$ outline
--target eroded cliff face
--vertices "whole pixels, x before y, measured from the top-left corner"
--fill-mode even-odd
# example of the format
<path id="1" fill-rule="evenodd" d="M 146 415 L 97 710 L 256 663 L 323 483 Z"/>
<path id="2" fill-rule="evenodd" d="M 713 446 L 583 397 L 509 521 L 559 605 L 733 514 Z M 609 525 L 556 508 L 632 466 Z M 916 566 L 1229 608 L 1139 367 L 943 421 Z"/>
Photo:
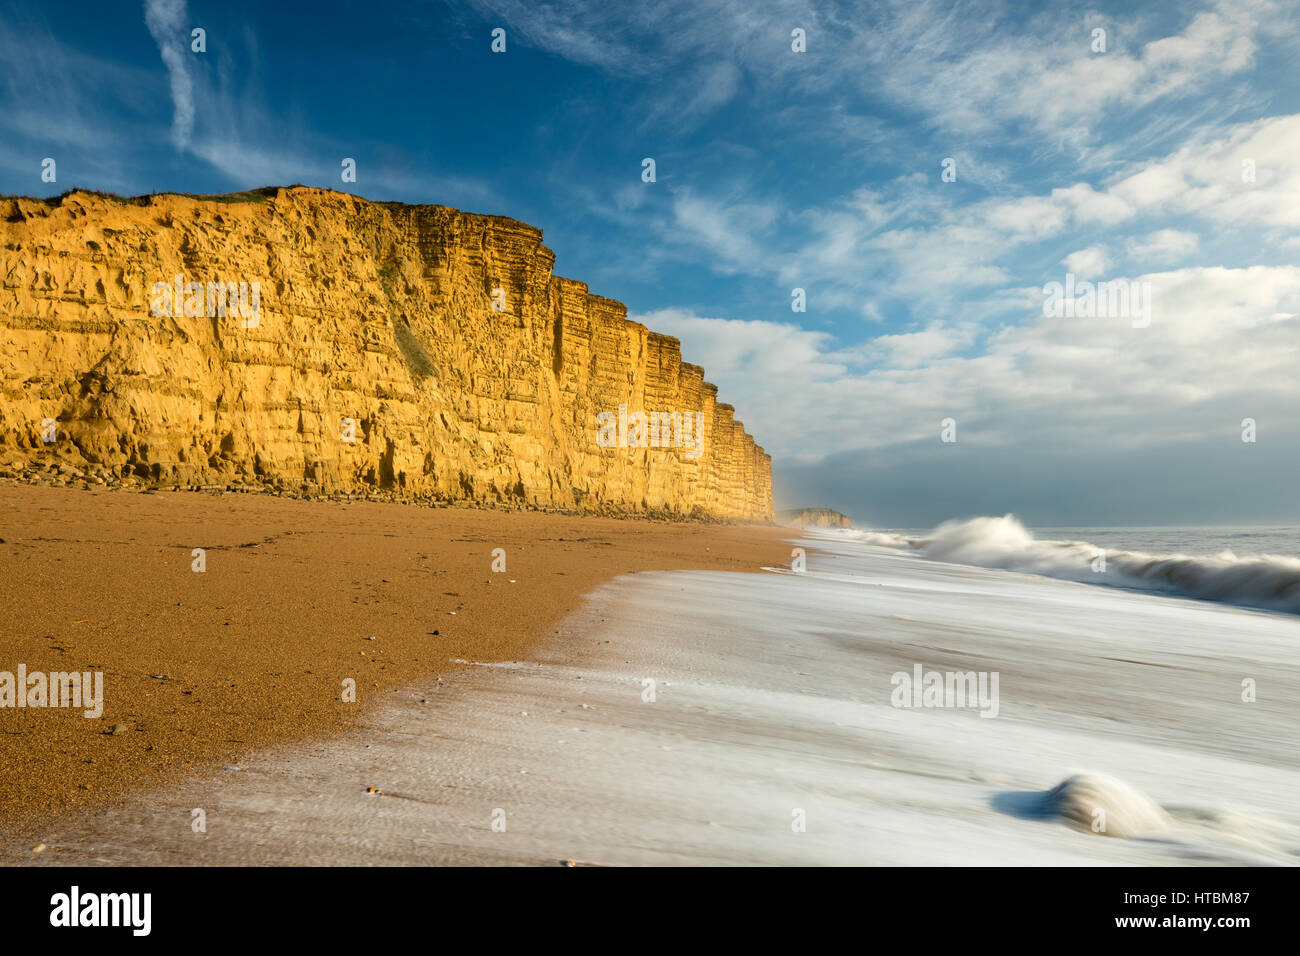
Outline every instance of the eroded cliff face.
<path id="1" fill-rule="evenodd" d="M 650 514 L 756 520 L 771 519 L 770 459 L 746 432 L 699 367 L 682 361 L 678 341 L 628 321 L 623 304 L 589 294 L 586 284 L 552 275 L 554 257 L 537 229 L 509 219 L 469 214 L 445 207 L 376 203 L 328 191 L 298 187 L 211 199 L 164 195 L 128 202 L 79 191 L 52 202 L 0 198 L 0 474 L 58 473 L 91 482 L 193 487 L 253 485 L 299 494 L 361 493 L 428 501 L 463 501 L 609 514 Z M 704 440 L 698 452 L 635 428 L 636 412 L 701 413 Z M 621 405 L 633 424 L 610 448 L 599 443 L 598 415 L 618 419 Z M 230 302 L 223 310 L 220 291 L 208 283 L 232 283 Z M 234 286 L 246 282 L 243 314 Z M 169 293 L 180 275 L 182 296 Z"/>

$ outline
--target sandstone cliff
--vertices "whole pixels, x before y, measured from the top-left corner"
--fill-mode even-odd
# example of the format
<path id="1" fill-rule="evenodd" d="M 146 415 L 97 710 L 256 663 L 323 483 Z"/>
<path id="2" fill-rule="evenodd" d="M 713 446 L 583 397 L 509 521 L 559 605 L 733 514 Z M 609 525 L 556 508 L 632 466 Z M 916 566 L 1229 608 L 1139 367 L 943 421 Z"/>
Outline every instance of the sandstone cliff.
<path id="1" fill-rule="evenodd" d="M 470 214 L 444 207 L 378 203 L 328 191 L 295 186 L 224 197 L 152 196 L 129 200 L 76 191 L 56 200 L 0 199 L 0 473 L 30 476 L 41 468 L 88 481 L 187 487 L 255 486 L 295 494 L 359 493 L 427 501 L 463 501 L 597 513 L 770 520 L 770 459 L 745 431 L 699 367 L 682 361 L 678 341 L 627 320 L 623 304 L 591 294 L 582 282 L 557 277 L 540 230 L 506 218 Z M 625 411 L 700 413 L 704 436 L 700 453 L 662 440 L 647 448 L 598 445 L 597 415 Z M 257 283 L 254 310 L 238 313 L 233 285 Z M 178 275 L 185 285 L 169 316 L 157 293 Z M 230 307 L 214 300 L 208 283 L 232 283 Z"/>

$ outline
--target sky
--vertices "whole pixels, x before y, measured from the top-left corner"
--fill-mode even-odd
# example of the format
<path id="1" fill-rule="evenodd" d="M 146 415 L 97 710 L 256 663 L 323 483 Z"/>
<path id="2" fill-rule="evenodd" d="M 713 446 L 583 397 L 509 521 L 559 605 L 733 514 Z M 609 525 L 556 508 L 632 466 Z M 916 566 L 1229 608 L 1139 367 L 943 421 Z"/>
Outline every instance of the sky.
<path id="1" fill-rule="evenodd" d="M 300 182 L 394 200 L 510 216 L 542 228 L 558 271 L 627 304 L 631 318 L 681 339 L 685 360 L 699 364 L 772 456 L 777 507 L 833 507 L 872 527 L 928 527 L 946 519 L 1013 512 L 1034 527 L 1300 523 L 1300 6 L 1272 0 L 1161 3 L 681 2 L 470 0 L 460 3 L 52 2 L 0 3 L 0 193 L 46 196 L 77 186 L 117 192 L 222 192 Z M 1150 305 L 1143 314 L 1045 307 L 1051 283 L 1120 283 Z M 341 181 L 342 159 L 356 159 L 356 183 Z M 56 182 L 42 181 L 43 159 L 56 159 Z M 192 29 L 204 29 L 205 51 L 192 50 Z"/>

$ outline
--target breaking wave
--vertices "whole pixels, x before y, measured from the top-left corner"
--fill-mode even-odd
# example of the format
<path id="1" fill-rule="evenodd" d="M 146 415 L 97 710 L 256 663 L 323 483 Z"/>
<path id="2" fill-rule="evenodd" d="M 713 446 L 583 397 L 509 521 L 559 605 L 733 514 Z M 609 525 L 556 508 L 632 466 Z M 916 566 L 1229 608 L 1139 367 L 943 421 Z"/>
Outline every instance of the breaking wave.
<path id="1" fill-rule="evenodd" d="M 1170 825 L 1170 819 L 1163 809 L 1144 793 L 1113 777 L 1100 774 L 1076 774 L 1059 784 L 1045 795 L 1046 811 L 1078 827 L 1107 836 L 1123 838 L 1137 837 L 1167 829 Z"/>
<path id="2" fill-rule="evenodd" d="M 1036 539 L 1013 515 L 946 522 L 924 536 L 912 537 L 884 532 L 848 531 L 839 533 L 871 545 L 912 551 L 932 560 L 1033 573 L 1087 583 L 1142 589 L 1249 607 L 1300 613 L 1300 558 L 1266 554 L 1242 557 L 1226 550 L 1214 555 L 1156 555 L 1143 552 L 1102 548 L 1083 541 Z"/>

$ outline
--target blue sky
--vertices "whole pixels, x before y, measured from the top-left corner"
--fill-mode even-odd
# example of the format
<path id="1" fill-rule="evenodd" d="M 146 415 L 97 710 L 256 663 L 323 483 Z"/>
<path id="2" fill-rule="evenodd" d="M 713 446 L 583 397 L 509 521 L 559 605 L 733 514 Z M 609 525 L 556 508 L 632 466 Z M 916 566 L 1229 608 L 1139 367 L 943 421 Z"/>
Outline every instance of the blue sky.
<path id="1" fill-rule="evenodd" d="M 47 195 L 78 186 L 122 192 L 216 192 L 295 182 L 349 189 L 372 199 L 431 202 L 514 217 L 541 227 L 563 273 L 628 304 L 631 316 L 682 339 L 686 359 L 700 363 L 776 462 L 778 505 L 830 505 L 876 526 L 922 526 L 953 516 L 1012 511 L 1039 525 L 1300 521 L 1300 354 L 1300 11 L 1272 0 L 1144 4 L 663 2 L 219 3 L 157 2 L 0 4 L 0 192 Z M 1043 316 L 1043 285 L 1078 279 L 1150 282 L 1151 323 Z M 341 158 L 357 159 L 357 183 L 340 182 Z M 57 184 L 40 181 L 42 158 L 57 159 Z M 189 51 L 191 28 L 206 29 L 207 52 Z M 792 288 L 806 290 L 807 312 L 791 311 Z M 655 158 L 657 182 L 641 181 L 643 157 Z M 1257 442 L 1240 441 L 1245 417 L 1257 421 Z M 940 441 L 942 419 L 955 420 L 957 442 Z M 490 51 L 496 27 L 506 30 L 506 53 Z M 806 52 L 791 50 L 793 28 L 806 31 Z M 943 160 L 955 159 L 956 181 L 941 180 Z"/>

